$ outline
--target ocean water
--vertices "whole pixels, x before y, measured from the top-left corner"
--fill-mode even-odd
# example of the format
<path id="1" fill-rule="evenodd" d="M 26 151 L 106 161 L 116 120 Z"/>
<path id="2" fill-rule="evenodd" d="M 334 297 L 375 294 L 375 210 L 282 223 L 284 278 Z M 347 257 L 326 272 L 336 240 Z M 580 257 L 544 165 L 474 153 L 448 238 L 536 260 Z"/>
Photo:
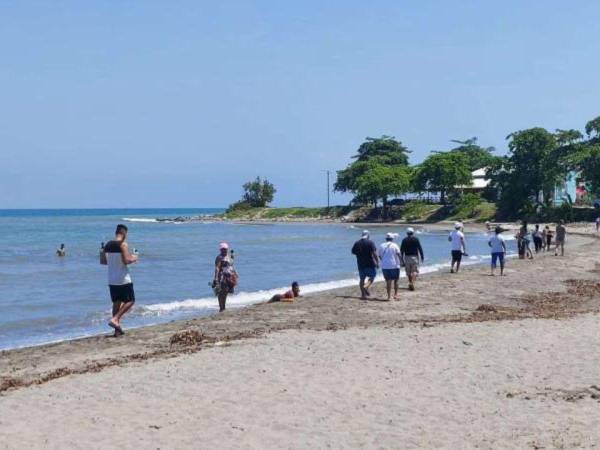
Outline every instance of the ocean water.
<path id="1" fill-rule="evenodd" d="M 155 221 L 157 217 L 197 216 L 214 214 L 220 210 L 200 209 L 146 209 L 114 210 L 0 210 L 0 306 L 0 349 L 39 344 L 111 331 L 107 327 L 111 306 L 107 284 L 106 267 L 99 264 L 99 244 L 112 238 L 116 224 L 123 222 L 129 226 L 128 244 L 139 251 L 140 263 L 130 266 L 136 293 L 136 307 L 124 318 L 124 328 L 130 328 L 216 313 L 219 307 L 209 286 L 219 241 L 227 241 L 235 251 L 235 264 L 240 277 L 236 293 L 228 299 L 228 308 L 240 307 L 264 300 L 287 289 L 291 281 L 298 281 L 305 293 L 356 284 L 357 269 L 350 248 L 361 232 L 360 226 L 345 224 L 318 224 L 286 223 L 254 225 L 204 221 L 177 223 Z M 426 227 L 418 231 L 426 257 L 422 273 L 448 267 L 449 245 L 446 232 L 427 231 Z M 487 236 L 480 232 L 467 234 L 468 257 L 465 262 L 472 264 L 489 260 Z M 388 231 L 405 234 L 402 226 L 372 228 L 372 238 L 377 243 L 381 242 Z M 66 245 L 66 258 L 57 257 L 54 252 L 62 242 Z M 515 243 L 509 241 L 509 252 L 515 253 Z"/>

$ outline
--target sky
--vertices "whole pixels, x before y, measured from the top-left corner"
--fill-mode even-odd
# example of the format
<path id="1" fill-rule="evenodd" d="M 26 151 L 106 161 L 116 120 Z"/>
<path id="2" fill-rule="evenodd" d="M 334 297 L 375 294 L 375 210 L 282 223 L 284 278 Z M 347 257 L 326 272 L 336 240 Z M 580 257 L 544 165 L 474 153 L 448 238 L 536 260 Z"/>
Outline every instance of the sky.
<path id="1" fill-rule="evenodd" d="M 496 147 L 499 154 L 506 152 L 506 136 L 513 131 L 533 127 L 582 129 L 587 121 L 600 115 L 600 1 L 508 0 L 500 2 L 467 1 L 251 1 L 4 1 L 0 2 L 0 208 L 224 207 L 241 197 L 241 184 L 260 175 L 272 181 L 278 187 L 274 206 L 324 205 L 327 193 L 326 172 L 343 169 L 366 136 L 393 135 L 411 150 L 410 163 L 420 163 L 430 151 L 451 149 L 450 140 L 478 136 L 480 145 Z M 332 203 L 348 203 L 348 196 L 333 194 Z"/>

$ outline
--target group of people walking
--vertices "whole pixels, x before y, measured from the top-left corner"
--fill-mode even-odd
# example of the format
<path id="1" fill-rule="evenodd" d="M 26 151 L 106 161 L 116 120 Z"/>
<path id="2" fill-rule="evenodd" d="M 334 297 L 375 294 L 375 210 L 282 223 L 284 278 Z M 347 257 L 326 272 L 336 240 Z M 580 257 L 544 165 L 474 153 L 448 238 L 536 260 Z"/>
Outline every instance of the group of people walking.
<path id="1" fill-rule="evenodd" d="M 362 232 L 362 237 L 352 246 L 352 252 L 356 257 L 359 274 L 359 285 L 361 292 L 361 299 L 365 300 L 371 295 L 370 288 L 376 277 L 377 268 L 381 267 L 386 284 L 387 297 L 390 301 L 392 297 L 392 288 L 394 293 L 393 298 L 398 300 L 400 270 L 403 266 L 407 276 L 409 289 L 414 291 L 416 281 L 419 271 L 419 266 L 424 260 L 424 253 L 419 240 L 415 235 L 414 229 L 410 227 L 406 230 L 406 236 L 399 247 L 393 240 L 398 236 L 393 233 L 387 233 L 384 242 L 377 248 L 370 238 L 370 233 L 366 230 Z"/>
<path id="2" fill-rule="evenodd" d="M 419 266 L 424 260 L 424 254 L 420 241 L 416 238 L 414 228 L 410 227 L 406 229 L 406 234 L 399 247 L 393 240 L 398 236 L 393 233 L 387 233 L 384 241 L 378 248 L 370 238 L 370 234 L 368 230 L 363 231 L 360 239 L 354 243 L 351 251 L 356 257 L 359 275 L 359 286 L 362 300 L 367 300 L 371 295 L 370 289 L 376 277 L 377 269 L 381 268 L 386 284 L 387 300 L 391 300 L 393 290 L 393 298 L 398 300 L 398 286 L 401 267 L 405 270 L 408 281 L 409 290 L 414 290 L 419 270 Z M 564 246 L 566 238 L 566 229 L 562 219 L 553 232 L 548 225 L 541 231 L 539 225 L 535 225 L 535 230 L 529 231 L 527 222 L 523 221 L 520 229 L 516 236 L 519 254 L 523 259 L 527 253 L 533 259 L 533 252 L 530 247 L 530 241 L 534 242 L 535 252 L 550 251 L 553 243 L 555 254 L 564 256 Z M 492 228 L 490 224 L 486 223 L 487 230 L 490 234 L 488 241 L 491 255 L 490 275 L 494 276 L 499 265 L 500 275 L 504 277 L 505 261 L 507 250 L 506 241 L 502 234 L 506 230 L 499 226 Z M 459 273 L 463 256 L 468 256 L 466 246 L 463 222 L 456 222 L 453 229 L 447 237 L 450 244 L 450 273 Z"/>

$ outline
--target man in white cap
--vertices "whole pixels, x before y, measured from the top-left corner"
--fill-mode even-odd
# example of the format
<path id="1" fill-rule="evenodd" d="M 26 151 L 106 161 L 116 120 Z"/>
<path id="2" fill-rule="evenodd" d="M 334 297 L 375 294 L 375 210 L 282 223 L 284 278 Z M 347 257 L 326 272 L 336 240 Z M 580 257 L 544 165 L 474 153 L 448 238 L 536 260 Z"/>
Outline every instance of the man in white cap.
<path id="1" fill-rule="evenodd" d="M 379 259 L 377 253 L 377 249 L 374 243 L 370 240 L 368 230 L 363 230 L 361 239 L 360 239 L 354 243 L 351 252 L 356 256 L 358 269 L 360 280 L 359 285 L 361 292 L 361 299 L 366 300 L 370 294 L 369 290 L 376 276 L 376 269 L 379 264 Z M 368 279 L 367 283 L 364 281 Z"/>
<path id="2" fill-rule="evenodd" d="M 387 233 L 385 242 L 380 245 L 379 251 L 378 255 L 380 259 L 383 275 L 386 282 L 387 296 L 388 301 L 391 301 L 391 295 L 392 283 L 394 287 L 394 299 L 398 300 L 398 282 L 400 273 L 401 261 L 401 256 L 400 249 L 397 244 L 393 242 L 396 235 L 393 233 Z"/>
<path id="3" fill-rule="evenodd" d="M 419 239 L 414 234 L 414 229 L 410 227 L 406 230 L 407 236 L 403 240 L 400 247 L 402 259 L 404 263 L 405 269 L 409 283 L 409 290 L 413 291 L 415 288 L 415 284 L 419 271 L 419 262 L 424 262 L 424 254 Z"/>
<path id="4" fill-rule="evenodd" d="M 220 312 L 224 311 L 226 307 L 226 302 L 228 294 L 233 293 L 235 286 L 237 283 L 237 274 L 233 266 L 233 250 L 229 251 L 229 245 L 225 242 L 221 242 L 219 245 L 219 255 L 216 257 L 215 262 L 214 276 L 212 286 L 218 299 Z"/>
<path id="5" fill-rule="evenodd" d="M 463 226 L 461 222 L 456 222 L 454 226 L 455 229 L 451 232 L 448 238 L 448 241 L 451 242 L 451 273 L 456 273 L 459 271 L 462 258 L 463 254 L 466 254 L 465 236 L 462 230 Z"/>

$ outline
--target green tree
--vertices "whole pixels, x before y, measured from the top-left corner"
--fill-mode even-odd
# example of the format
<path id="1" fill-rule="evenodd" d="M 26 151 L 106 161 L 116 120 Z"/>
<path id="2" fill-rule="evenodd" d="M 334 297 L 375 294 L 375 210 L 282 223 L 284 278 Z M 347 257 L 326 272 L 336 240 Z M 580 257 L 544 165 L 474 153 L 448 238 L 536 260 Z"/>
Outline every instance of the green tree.
<path id="1" fill-rule="evenodd" d="M 600 138 L 600 116 L 598 116 L 587 123 L 585 127 L 586 134 L 591 138 Z"/>
<path id="2" fill-rule="evenodd" d="M 484 168 L 489 168 L 493 163 L 496 158 L 492 153 L 496 149 L 493 147 L 489 147 L 485 148 L 478 145 L 477 142 L 477 137 L 473 137 L 465 140 L 452 140 L 450 141 L 456 144 L 460 144 L 458 146 L 450 150 L 451 152 L 462 153 L 467 157 L 468 161 L 469 169 L 473 171 Z"/>
<path id="3" fill-rule="evenodd" d="M 503 159 L 501 164 L 494 166 L 490 174 L 492 181 L 500 190 L 499 210 L 501 215 L 511 217 L 528 212 L 534 211 L 541 194 L 544 205 L 550 206 L 555 186 L 558 181 L 566 175 L 566 167 L 561 162 L 562 158 L 558 149 L 557 137 L 543 128 L 532 128 L 515 132 L 507 136 L 509 151 L 509 155 Z M 565 134 L 561 132 L 558 137 L 564 141 Z"/>
<path id="4" fill-rule="evenodd" d="M 387 208 L 388 197 L 397 196 L 409 191 L 411 184 L 411 173 L 409 168 L 403 165 L 389 166 L 374 162 L 368 164 L 368 168 L 356 179 L 356 195 L 358 200 L 364 202 L 372 202 L 376 204 L 378 200 L 381 200 L 384 208 L 384 215 Z"/>
<path id="5" fill-rule="evenodd" d="M 357 150 L 357 154 L 352 157 L 358 161 L 367 161 L 375 158 L 383 164 L 392 165 L 408 165 L 408 155 L 409 151 L 401 142 L 390 136 L 383 135 L 381 138 L 375 138 L 367 137 Z"/>
<path id="6" fill-rule="evenodd" d="M 276 190 L 273 184 L 269 182 L 266 178 L 264 180 L 258 177 L 253 181 L 248 182 L 243 185 L 244 192 L 242 201 L 253 207 L 264 207 L 273 201 Z"/>
<path id="7" fill-rule="evenodd" d="M 461 152 L 439 152 L 430 155 L 417 167 L 414 180 L 414 185 L 417 190 L 425 191 L 440 192 L 441 202 L 445 204 L 447 194 L 455 192 L 459 186 L 468 186 L 472 184 L 472 177 L 468 157 Z"/>
<path id="8" fill-rule="evenodd" d="M 388 197 L 406 192 L 410 186 L 410 170 L 408 166 L 408 150 L 401 143 L 391 136 L 384 136 L 380 138 L 368 138 L 362 143 L 353 157 L 354 161 L 342 170 L 338 171 L 334 189 L 339 192 L 352 192 L 355 196 L 354 201 L 361 203 L 372 203 L 376 205 L 380 199 L 386 208 Z"/>

